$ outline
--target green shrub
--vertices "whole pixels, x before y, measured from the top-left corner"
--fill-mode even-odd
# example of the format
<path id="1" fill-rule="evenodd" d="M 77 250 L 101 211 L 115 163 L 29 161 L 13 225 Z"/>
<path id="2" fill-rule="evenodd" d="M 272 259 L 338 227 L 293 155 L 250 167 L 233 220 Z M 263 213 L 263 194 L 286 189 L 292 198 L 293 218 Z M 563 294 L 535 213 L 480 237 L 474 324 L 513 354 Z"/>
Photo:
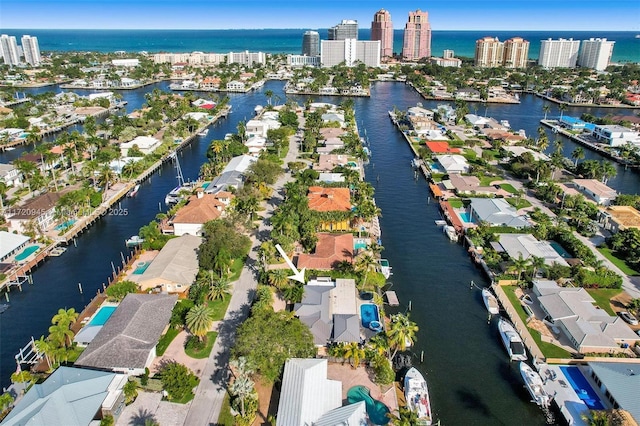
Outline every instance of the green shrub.
<path id="1" fill-rule="evenodd" d="M 197 336 L 193 336 L 193 335 L 188 337 L 186 342 L 185 345 L 185 349 L 190 350 L 197 351 L 195 352 L 200 351 L 204 349 L 206 345 L 206 341 L 204 340 L 200 340 Z"/>

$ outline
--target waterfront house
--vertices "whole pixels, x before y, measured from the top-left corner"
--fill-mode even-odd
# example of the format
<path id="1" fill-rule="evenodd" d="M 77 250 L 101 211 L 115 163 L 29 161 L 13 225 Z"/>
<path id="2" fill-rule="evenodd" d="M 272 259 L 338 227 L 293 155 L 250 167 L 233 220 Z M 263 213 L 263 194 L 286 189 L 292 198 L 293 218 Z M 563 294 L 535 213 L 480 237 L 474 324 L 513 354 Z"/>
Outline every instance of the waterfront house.
<path id="1" fill-rule="evenodd" d="M 127 375 L 72 367 L 60 366 L 43 382 L 32 386 L 23 397 L 18 400 L 15 406 L 2 422 L 2 426 L 35 425 L 88 425 L 99 424 L 101 419 L 111 414 L 117 420 L 125 405 L 123 389 L 128 379 Z"/>
<path id="2" fill-rule="evenodd" d="M 626 127 L 619 125 L 596 125 L 593 131 L 592 136 L 599 142 L 613 147 L 626 145 L 628 143 L 638 146 L 640 146 L 640 133 Z"/>
<path id="3" fill-rule="evenodd" d="M 195 196 L 191 196 L 186 205 L 179 209 L 173 218 L 169 219 L 167 223 L 171 226 L 173 235 L 180 236 L 188 234 L 188 235 L 201 236 L 203 227 L 205 223 L 219 218 L 223 216 L 226 205 L 218 199 L 218 194 L 206 194 L 200 191 Z"/>
<path id="4" fill-rule="evenodd" d="M 456 174 L 451 174 L 449 177 L 449 181 L 452 187 L 458 195 L 466 195 L 471 194 L 476 195 L 480 194 L 487 195 L 495 194 L 500 190 L 492 186 L 480 186 L 480 181 L 476 176 Z M 446 188 L 449 188 L 449 185 L 442 181 Z"/>
<path id="5" fill-rule="evenodd" d="M 248 149 L 248 154 L 254 156 L 259 157 L 262 152 L 266 150 L 267 141 L 264 137 L 256 136 L 253 136 L 243 143 Z"/>
<path id="6" fill-rule="evenodd" d="M 279 401 L 276 422 L 276 426 L 305 426 L 309 425 L 322 426 L 347 425 L 362 425 L 367 424 L 366 404 L 362 401 L 342 407 L 342 382 L 327 379 L 328 360 L 324 359 L 309 359 L 291 358 L 286 361 L 282 381 L 282 388 Z"/>
<path id="7" fill-rule="evenodd" d="M 198 256 L 198 249 L 203 240 L 200 237 L 192 235 L 186 234 L 176 238 L 169 240 L 144 272 L 139 275 L 132 276 L 131 279 L 137 283 L 143 291 L 159 288 L 164 292 L 171 293 L 182 293 L 186 292 L 195 280 L 199 269 Z"/>
<path id="8" fill-rule="evenodd" d="M 512 206 L 504 199 L 496 198 L 487 199 L 483 198 L 472 198 L 469 210 L 470 216 L 476 223 L 481 222 L 485 222 L 490 226 L 508 226 L 516 228 L 524 228 L 530 226 L 529 222 L 518 214 L 516 209 Z"/>
<path id="9" fill-rule="evenodd" d="M 329 113 L 322 114 L 321 119 L 322 119 L 324 123 L 337 123 L 341 129 L 345 127 L 345 118 L 343 113 L 333 112 L 327 112 Z"/>
<path id="10" fill-rule="evenodd" d="M 613 202 L 617 196 L 617 191 L 597 180 L 593 179 L 574 179 L 573 184 L 576 189 L 598 204 L 607 206 Z"/>
<path id="11" fill-rule="evenodd" d="M 173 308 L 178 299 L 177 295 L 159 294 L 137 294 L 129 293 L 122 301 L 112 315 L 78 359 L 74 365 L 96 369 L 109 370 L 130 375 L 142 375 L 151 364 L 156 356 L 156 346 L 161 336 L 167 329 Z"/>
<path id="12" fill-rule="evenodd" d="M 640 229 L 640 212 L 632 206 L 610 206 L 605 209 L 600 208 L 598 215 L 598 221 L 603 228 L 613 233 L 632 228 Z"/>
<path id="13" fill-rule="evenodd" d="M 462 151 L 458 148 L 454 148 L 450 147 L 448 142 L 444 141 L 428 141 L 424 143 L 430 151 L 435 154 L 458 154 Z"/>
<path id="14" fill-rule="evenodd" d="M 541 152 L 535 151 L 525 147 L 521 146 L 511 146 L 507 145 L 502 147 L 502 148 L 514 157 L 518 157 L 524 155 L 522 154 L 529 153 L 537 161 L 548 161 L 550 160 L 548 156 Z M 516 136 L 518 135 L 513 135 Z"/>
<path id="15" fill-rule="evenodd" d="M 524 259 L 530 259 L 534 257 L 543 258 L 545 264 L 550 266 L 557 264 L 564 266 L 570 266 L 565 260 L 553 247 L 549 242 L 537 240 L 532 234 L 496 234 L 498 241 L 492 243 L 493 248 L 500 252 L 506 252 L 511 259 L 519 259 L 520 255 Z"/>
<path id="16" fill-rule="evenodd" d="M 18 169 L 12 164 L 4 164 L 0 163 L 0 181 L 11 187 L 14 186 L 20 185 L 22 181 L 21 182 L 22 175 Z"/>
<path id="17" fill-rule="evenodd" d="M 621 410 L 626 410 L 633 418 L 637 424 L 640 424 L 640 402 L 636 390 L 640 388 L 640 369 L 637 363 L 621 362 L 592 362 L 588 363 L 587 373 L 597 385 L 601 393 L 604 394 L 613 408 Z"/>
<path id="18" fill-rule="evenodd" d="M 448 154 L 442 155 L 435 156 L 440 165 L 448 174 L 457 173 L 468 173 L 470 170 L 470 166 L 466 160 L 462 155 L 455 155 Z"/>
<path id="19" fill-rule="evenodd" d="M 245 92 L 246 90 L 246 85 L 244 82 L 233 80 L 235 81 L 231 81 L 226 84 L 226 89 L 227 91 L 238 92 Z"/>
<path id="20" fill-rule="evenodd" d="M 352 208 L 350 197 L 350 192 L 348 188 L 327 188 L 319 186 L 311 186 L 307 195 L 309 209 L 316 212 L 328 213 L 331 212 L 350 212 Z M 346 214 L 330 220 L 326 219 L 320 222 L 320 229 L 327 231 L 345 231 L 350 229 L 350 219 Z"/>
<path id="21" fill-rule="evenodd" d="M 318 163 L 313 165 L 313 169 L 320 172 L 328 172 L 333 171 L 333 169 L 339 166 L 346 166 L 349 161 L 347 156 L 342 154 L 320 154 L 319 156 Z"/>
<path id="22" fill-rule="evenodd" d="M 136 146 L 142 154 L 147 155 L 153 152 L 157 148 L 161 145 L 161 141 L 154 137 L 148 136 L 137 136 L 136 138 L 128 142 L 122 143 L 119 145 L 123 157 L 127 157 L 130 149 Z"/>
<path id="23" fill-rule="evenodd" d="M 251 165 L 257 161 L 256 157 L 249 155 L 243 155 L 232 158 L 219 176 L 206 186 L 205 191 L 207 193 L 217 193 L 223 191 L 227 191 L 232 188 L 237 189 L 243 186 L 245 174 Z"/>
<path id="24" fill-rule="evenodd" d="M 332 184 L 333 183 L 338 183 L 345 182 L 345 179 L 342 173 L 330 173 L 322 172 L 324 173 L 319 173 L 318 183 L 319 182 Z"/>
<path id="25" fill-rule="evenodd" d="M 57 203 L 63 192 L 47 192 L 29 200 L 22 205 L 7 208 L 5 212 L 10 229 L 14 230 L 20 233 L 28 232 L 33 226 L 38 230 L 43 232 L 53 225 L 56 207 Z"/>
<path id="26" fill-rule="evenodd" d="M 5 231 L 0 231 L 0 263 L 4 262 L 4 261 L 24 248 L 30 240 L 30 238 L 26 236 L 20 234 L 16 234 Z"/>
<path id="27" fill-rule="evenodd" d="M 354 279 L 337 279 L 333 282 L 330 278 L 320 277 L 314 280 L 310 280 L 304 287 L 304 294 L 301 302 L 295 304 L 294 309 L 297 317 L 308 326 L 314 338 L 314 343 L 321 348 L 330 342 L 341 342 L 348 343 L 361 341 L 360 332 L 360 321 L 358 316 L 356 299 L 357 293 Z"/>
<path id="28" fill-rule="evenodd" d="M 610 315 L 604 310 L 599 308 L 594 300 L 584 288 L 572 287 L 560 287 L 555 281 L 545 280 L 533 280 L 533 293 L 537 296 L 540 306 L 546 315 L 545 319 L 557 327 L 564 336 L 568 338 L 574 348 L 581 353 L 616 353 L 622 351 L 621 344 L 634 342 L 638 337 L 620 317 Z"/>
<path id="29" fill-rule="evenodd" d="M 333 270 L 341 261 L 353 262 L 354 252 L 354 245 L 353 234 L 349 233 L 343 234 L 317 233 L 318 240 L 314 252 L 310 254 L 302 253 L 297 256 L 297 265 L 298 269 L 303 268 L 321 270 Z"/>

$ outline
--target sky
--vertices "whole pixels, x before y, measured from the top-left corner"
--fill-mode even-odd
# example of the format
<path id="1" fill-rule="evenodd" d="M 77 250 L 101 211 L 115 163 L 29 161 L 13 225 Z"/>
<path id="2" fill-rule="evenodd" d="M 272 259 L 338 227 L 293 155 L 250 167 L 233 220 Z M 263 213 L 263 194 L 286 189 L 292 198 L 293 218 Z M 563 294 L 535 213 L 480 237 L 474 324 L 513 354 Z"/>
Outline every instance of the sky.
<path id="1" fill-rule="evenodd" d="M 428 12 L 432 30 L 611 30 L 640 32 L 640 0 L 432 0 L 423 2 L 399 0 L 240 0 L 6 0 L 0 0 L 0 30 L 16 28 L 25 29 L 242 29 L 265 28 L 326 28 L 336 25 L 341 19 L 356 19 L 361 28 L 369 28 L 374 12 L 383 8 L 390 12 L 395 29 L 402 29 L 410 11 L 420 8 Z"/>

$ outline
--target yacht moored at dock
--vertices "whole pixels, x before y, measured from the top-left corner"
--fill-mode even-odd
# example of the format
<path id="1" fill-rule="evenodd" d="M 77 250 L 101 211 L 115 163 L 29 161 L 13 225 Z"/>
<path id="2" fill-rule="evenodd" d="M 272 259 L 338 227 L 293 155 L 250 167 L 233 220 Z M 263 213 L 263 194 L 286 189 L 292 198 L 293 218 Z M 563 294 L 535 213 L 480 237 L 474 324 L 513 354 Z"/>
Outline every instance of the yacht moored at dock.
<path id="1" fill-rule="evenodd" d="M 210 129 L 206 128 L 196 134 L 199 136 L 203 136 L 201 137 L 207 136 L 209 130 Z"/>
<path id="2" fill-rule="evenodd" d="M 386 259 L 379 259 L 378 263 L 379 263 L 380 267 L 380 271 L 387 280 L 393 273 L 391 271 L 392 267 L 390 265 L 388 260 Z"/>
<path id="3" fill-rule="evenodd" d="M 499 307 L 498 302 L 495 296 L 491 292 L 488 288 L 482 288 L 482 295 L 483 301 L 488 312 L 492 315 L 497 315 L 499 312 Z"/>
<path id="4" fill-rule="evenodd" d="M 144 239 L 138 236 L 139 235 L 134 235 L 125 241 L 125 243 L 127 247 L 136 247 L 140 245 L 144 242 Z"/>
<path id="5" fill-rule="evenodd" d="M 415 424 L 421 426 L 428 426 L 432 424 L 432 416 L 427 383 L 423 376 L 416 368 L 412 367 L 406 372 L 404 379 L 404 391 L 407 407 L 413 412 L 417 414 L 418 419 Z"/>
<path id="6" fill-rule="evenodd" d="M 543 408 L 547 408 L 549 406 L 551 399 L 544 389 L 543 381 L 539 373 L 535 371 L 527 364 L 522 360 L 519 367 L 521 375 L 525 383 L 525 385 L 531 396 L 536 404 Z"/>
<path id="7" fill-rule="evenodd" d="M 510 361 L 526 361 L 527 357 L 524 343 L 514 327 L 509 321 L 502 317 L 501 317 L 498 323 L 498 328 L 503 344 L 509 355 Z"/>

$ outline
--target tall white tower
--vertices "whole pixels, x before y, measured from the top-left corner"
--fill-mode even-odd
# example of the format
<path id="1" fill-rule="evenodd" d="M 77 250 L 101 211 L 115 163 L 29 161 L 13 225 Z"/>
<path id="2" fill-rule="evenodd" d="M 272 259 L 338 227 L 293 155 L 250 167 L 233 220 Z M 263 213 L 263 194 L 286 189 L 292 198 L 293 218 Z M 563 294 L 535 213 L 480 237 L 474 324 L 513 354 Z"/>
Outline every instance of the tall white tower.
<path id="1" fill-rule="evenodd" d="M 603 71 L 608 67 L 612 54 L 615 41 L 609 41 L 605 38 L 591 38 L 588 40 L 583 40 L 581 43 L 581 49 L 578 58 L 578 65 L 582 67 L 596 69 L 594 70 Z"/>
<path id="2" fill-rule="evenodd" d="M 9 36 L 3 33 L 0 37 L 0 50 L 5 64 L 12 66 L 20 64 L 18 45 L 15 36 Z"/>
<path id="3" fill-rule="evenodd" d="M 39 46 L 37 37 L 33 37 L 28 35 L 24 35 L 21 40 L 22 47 L 25 59 L 25 62 L 33 66 L 37 66 L 41 63 L 41 58 Z"/>

